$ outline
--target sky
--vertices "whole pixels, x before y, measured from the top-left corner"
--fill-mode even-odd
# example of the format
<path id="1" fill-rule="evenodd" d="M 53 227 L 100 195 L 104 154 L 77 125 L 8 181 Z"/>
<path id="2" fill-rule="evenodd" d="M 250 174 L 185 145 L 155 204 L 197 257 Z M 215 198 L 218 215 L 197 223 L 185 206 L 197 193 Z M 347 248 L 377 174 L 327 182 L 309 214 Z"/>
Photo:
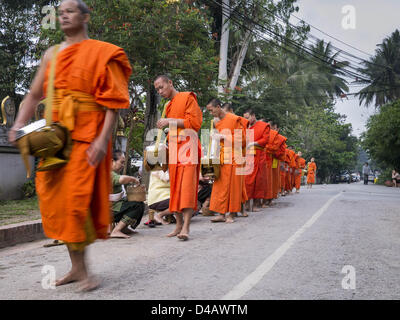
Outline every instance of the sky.
<path id="1" fill-rule="evenodd" d="M 374 55 L 376 46 L 398 28 L 400 30 L 400 0 L 298 0 L 297 4 L 300 10 L 294 15 L 330 35 L 370 55 Z M 337 112 L 347 116 L 346 122 L 352 124 L 354 135 L 359 136 L 365 129 L 365 125 L 368 117 L 376 112 L 375 108 L 373 104 L 368 107 L 359 104 L 359 100 L 352 96 L 348 99 L 338 100 L 335 107 Z M 317 37 L 331 42 L 335 46 L 366 60 L 368 60 L 369 56 L 345 45 L 312 28 L 311 33 Z M 358 92 L 361 88 L 351 86 L 349 92 Z M 292 18 L 291 21 L 294 25 L 298 23 L 298 19 Z M 351 12 L 344 6 L 351 6 Z M 343 8 L 348 10 L 342 12 Z"/>

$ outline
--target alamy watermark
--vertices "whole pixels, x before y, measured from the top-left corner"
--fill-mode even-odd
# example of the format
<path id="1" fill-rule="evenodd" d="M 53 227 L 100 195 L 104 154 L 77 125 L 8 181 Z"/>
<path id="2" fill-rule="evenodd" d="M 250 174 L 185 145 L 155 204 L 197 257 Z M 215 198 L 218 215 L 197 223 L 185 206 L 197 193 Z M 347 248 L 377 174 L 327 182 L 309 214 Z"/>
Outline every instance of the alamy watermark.
<path id="1" fill-rule="evenodd" d="M 342 269 L 341 273 L 342 273 L 346 274 L 341 283 L 343 289 L 348 290 L 355 290 L 356 288 L 356 272 L 354 266 L 350 265 L 345 265 Z"/>
<path id="2" fill-rule="evenodd" d="M 42 27 L 47 30 L 48 29 L 56 29 L 56 21 L 57 17 L 56 14 L 56 10 L 54 6 L 44 6 L 41 11 L 42 14 L 45 15 L 41 22 Z"/>
<path id="3" fill-rule="evenodd" d="M 41 272 L 43 276 L 42 279 L 41 284 L 43 289 L 47 290 L 50 289 L 56 289 L 55 282 L 56 284 L 56 270 L 54 266 L 50 265 L 44 265 L 42 268 Z"/>
<path id="4" fill-rule="evenodd" d="M 346 15 L 342 18 L 342 22 L 341 24 L 343 29 L 347 30 L 352 29 L 356 29 L 356 9 L 354 6 L 350 5 L 347 5 L 342 7 L 342 14 Z"/>

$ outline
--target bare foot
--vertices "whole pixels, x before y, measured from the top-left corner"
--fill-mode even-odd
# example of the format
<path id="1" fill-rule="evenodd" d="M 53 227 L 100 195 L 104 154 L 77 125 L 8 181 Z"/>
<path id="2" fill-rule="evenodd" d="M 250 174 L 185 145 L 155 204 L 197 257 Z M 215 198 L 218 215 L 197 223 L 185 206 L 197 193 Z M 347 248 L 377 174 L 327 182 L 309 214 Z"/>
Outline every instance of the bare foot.
<path id="1" fill-rule="evenodd" d="M 181 240 L 186 241 L 190 238 L 189 237 L 188 234 L 184 233 L 181 233 L 176 236 Z"/>
<path id="2" fill-rule="evenodd" d="M 253 207 L 252 213 L 253 212 L 259 212 L 260 210 L 258 207 L 254 206 Z"/>
<path id="3" fill-rule="evenodd" d="M 234 219 L 230 213 L 226 218 L 226 221 L 224 222 L 229 223 L 233 223 L 234 221 Z"/>
<path id="4" fill-rule="evenodd" d="M 120 231 L 113 231 L 110 236 L 110 238 L 122 238 L 126 239 L 131 237 L 130 236 Z"/>
<path id="5" fill-rule="evenodd" d="M 179 235 L 182 229 L 182 227 L 177 227 L 174 231 L 166 235 L 168 237 L 174 237 L 178 235 L 178 233 Z"/>
<path id="6" fill-rule="evenodd" d="M 55 285 L 58 286 L 59 286 L 83 280 L 84 279 L 84 275 L 83 273 L 70 271 L 70 272 L 63 277 L 57 280 L 56 279 Z"/>
<path id="7" fill-rule="evenodd" d="M 128 226 L 126 227 L 122 230 L 122 233 L 126 234 L 130 235 L 128 234 L 132 234 L 136 233 L 136 232 L 130 229 L 129 228 Z"/>
<path id="8" fill-rule="evenodd" d="M 92 277 L 87 277 L 86 279 L 80 282 L 77 292 L 86 292 L 91 291 L 97 289 L 100 284 L 100 282 L 96 279 Z"/>
<path id="9" fill-rule="evenodd" d="M 210 220 L 212 222 L 225 222 L 226 220 L 224 215 L 218 215 L 218 216 Z"/>
<path id="10" fill-rule="evenodd" d="M 243 212 L 242 215 L 242 217 L 248 217 L 249 216 L 247 212 Z"/>

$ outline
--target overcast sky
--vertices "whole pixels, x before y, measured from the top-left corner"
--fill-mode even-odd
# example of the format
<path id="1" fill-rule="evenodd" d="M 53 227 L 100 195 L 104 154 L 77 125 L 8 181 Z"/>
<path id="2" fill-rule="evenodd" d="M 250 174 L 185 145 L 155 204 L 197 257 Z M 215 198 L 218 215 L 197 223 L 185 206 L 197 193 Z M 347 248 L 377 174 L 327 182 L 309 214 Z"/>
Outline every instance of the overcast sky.
<path id="1" fill-rule="evenodd" d="M 295 15 L 332 36 L 365 52 L 373 56 L 377 44 L 381 43 L 383 39 L 391 34 L 396 28 L 400 29 L 400 0 L 298 0 L 297 4 L 301 10 Z M 349 96 L 349 100 L 338 101 L 336 105 L 336 111 L 347 116 L 347 122 L 351 123 L 353 127 L 353 134 L 359 136 L 365 129 L 365 123 L 369 116 L 375 113 L 375 108 L 372 104 L 367 108 L 364 106 L 359 106 L 359 100 Z M 344 45 L 312 28 L 311 33 L 319 38 L 332 42 L 333 45 L 364 59 L 368 59 L 368 56 Z M 355 29 L 345 29 L 342 25 L 343 20 L 349 15 L 350 12 L 342 13 L 343 6 L 352 6 L 355 10 Z M 360 88 L 350 86 L 350 92 L 357 92 Z M 299 21 L 293 18 L 291 23 L 296 23 Z"/>

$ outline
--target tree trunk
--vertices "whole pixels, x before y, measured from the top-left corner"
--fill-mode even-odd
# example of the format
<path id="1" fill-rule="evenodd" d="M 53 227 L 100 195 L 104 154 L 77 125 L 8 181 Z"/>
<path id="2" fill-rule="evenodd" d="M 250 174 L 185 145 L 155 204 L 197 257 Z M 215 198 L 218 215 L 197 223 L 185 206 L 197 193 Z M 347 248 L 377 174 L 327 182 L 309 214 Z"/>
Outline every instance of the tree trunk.
<path id="1" fill-rule="evenodd" d="M 233 91 L 237 85 L 243 63 L 244 60 L 251 40 L 251 31 L 247 30 L 242 42 L 241 47 L 238 58 L 234 67 L 234 69 L 232 77 L 229 82 L 229 87 L 231 91 Z"/>
<path id="2" fill-rule="evenodd" d="M 146 98 L 146 108 L 145 115 L 144 119 L 145 121 L 144 125 L 143 150 L 153 142 L 151 141 L 146 141 L 146 136 L 149 130 L 156 128 L 156 124 L 160 116 L 157 107 L 160 99 L 155 90 L 154 86 L 151 84 L 149 84 L 147 89 Z M 142 184 L 145 184 L 147 189 L 149 185 L 149 180 L 150 174 L 142 167 Z"/>
<path id="3" fill-rule="evenodd" d="M 224 89 L 227 85 L 228 76 L 227 67 L 228 52 L 229 38 L 229 22 L 230 12 L 228 12 L 230 7 L 230 0 L 222 0 L 222 22 L 221 35 L 220 50 L 219 71 L 218 80 L 219 78 L 218 92 L 219 96 L 224 94 Z"/>

